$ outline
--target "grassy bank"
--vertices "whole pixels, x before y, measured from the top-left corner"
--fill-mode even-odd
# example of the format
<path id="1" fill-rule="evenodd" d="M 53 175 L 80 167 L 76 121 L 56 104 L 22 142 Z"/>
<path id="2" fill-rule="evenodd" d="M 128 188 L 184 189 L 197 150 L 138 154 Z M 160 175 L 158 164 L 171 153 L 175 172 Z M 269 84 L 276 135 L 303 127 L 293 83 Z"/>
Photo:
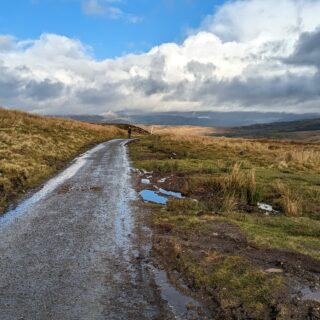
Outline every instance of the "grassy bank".
<path id="1" fill-rule="evenodd" d="M 222 311 L 220 318 L 253 319 L 300 319 L 298 314 L 302 315 L 308 312 L 302 304 L 291 302 L 292 283 L 317 283 L 320 255 L 320 177 L 320 145 L 288 142 L 217 138 L 171 136 L 149 136 L 130 146 L 133 159 L 136 167 L 152 172 L 152 183 L 158 183 L 163 177 L 168 179 L 158 187 L 181 192 L 188 198 L 181 200 L 170 200 L 166 206 L 150 205 L 152 213 L 152 225 L 155 234 L 153 247 L 156 254 L 168 270 L 179 270 L 193 290 L 201 292 L 215 301 Z M 268 216 L 256 206 L 259 201 L 272 205 L 277 212 Z"/>
<path id="2" fill-rule="evenodd" d="M 81 152 L 93 145 L 115 137 L 120 137 L 125 135 L 125 131 L 113 126 L 104 126 L 82 123 L 76 121 L 43 117 L 38 116 L 16 111 L 11 111 L 0 109 L 0 212 L 2 212 L 10 202 L 18 197 L 29 189 L 37 186 Z"/>

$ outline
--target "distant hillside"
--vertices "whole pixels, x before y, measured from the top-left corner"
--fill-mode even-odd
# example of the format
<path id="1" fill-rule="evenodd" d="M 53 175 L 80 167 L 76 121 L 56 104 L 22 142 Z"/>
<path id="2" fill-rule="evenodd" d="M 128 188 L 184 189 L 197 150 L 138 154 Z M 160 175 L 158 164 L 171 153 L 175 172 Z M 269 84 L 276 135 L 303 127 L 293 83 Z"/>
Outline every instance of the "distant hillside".
<path id="1" fill-rule="evenodd" d="M 320 118 L 320 114 L 300 114 L 286 113 L 268 112 L 264 113 L 260 112 L 213 112 L 209 111 L 197 112 L 153 112 L 131 111 L 123 111 L 111 116 L 89 115 L 67 115 L 63 116 L 66 117 L 82 121 L 100 123 L 129 123 L 150 125 L 191 126 L 216 127 L 234 127 L 277 122 L 294 121 L 308 119 Z"/>
<path id="2" fill-rule="evenodd" d="M 53 174 L 78 154 L 93 145 L 110 139 L 114 137 L 126 136 L 126 132 L 112 125 L 104 126 L 63 119 L 57 119 L 38 116 L 16 111 L 11 111 L 0 108 L 0 213 L 9 203 L 30 188 L 37 186 L 43 181 Z"/>
<path id="3" fill-rule="evenodd" d="M 106 124 L 102 124 L 105 125 L 113 125 L 118 128 L 122 129 L 126 131 L 131 127 L 132 131 L 132 134 L 142 135 L 149 134 L 149 131 L 148 131 L 142 127 L 134 125 L 127 124 L 121 123 L 110 123 Z"/>
<path id="4" fill-rule="evenodd" d="M 151 124 L 180 126 L 182 125 L 212 127 L 228 127 L 243 126 L 257 124 L 261 124 L 277 122 L 302 120 L 316 118 L 320 117 L 320 115 L 312 114 L 301 114 L 279 113 L 269 112 L 271 113 L 249 112 L 164 112 L 160 113 L 141 113 L 135 114 L 125 113 L 121 114 L 121 117 L 129 119 L 132 123 L 141 124 Z"/>
<path id="5" fill-rule="evenodd" d="M 230 128 L 222 135 L 230 137 L 244 137 L 263 138 L 288 139 L 301 140 L 311 142 L 320 142 L 320 118 L 312 119 L 295 121 L 285 122 L 279 122 L 268 124 L 262 124 L 247 126 Z"/>
<path id="6" fill-rule="evenodd" d="M 216 134 L 223 134 L 225 129 L 221 128 L 208 127 L 198 126 L 177 126 L 155 125 L 140 125 L 149 132 L 154 134 L 161 135 L 168 135 L 166 134 L 173 135 L 171 134 L 182 136 L 208 136 Z"/>

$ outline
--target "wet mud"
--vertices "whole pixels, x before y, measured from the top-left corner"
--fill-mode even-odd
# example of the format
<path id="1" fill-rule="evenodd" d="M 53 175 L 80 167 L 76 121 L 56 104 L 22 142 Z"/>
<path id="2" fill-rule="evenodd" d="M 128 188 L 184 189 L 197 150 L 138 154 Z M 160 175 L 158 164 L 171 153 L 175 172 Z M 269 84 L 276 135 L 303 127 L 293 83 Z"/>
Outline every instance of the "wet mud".
<path id="1" fill-rule="evenodd" d="M 280 314 L 279 310 L 274 310 L 266 319 L 320 319 L 320 264 L 318 260 L 302 254 L 274 249 L 266 249 L 259 247 L 248 241 L 238 226 L 227 222 L 219 221 L 206 222 L 211 224 L 213 233 L 199 237 L 197 234 L 180 235 L 178 238 L 168 223 L 154 225 L 150 220 L 150 225 L 153 231 L 153 245 L 152 249 L 153 255 L 160 265 L 167 271 L 170 281 L 174 286 L 200 300 L 210 313 L 209 319 L 246 319 L 243 315 L 243 310 L 229 310 L 221 308 L 219 301 L 214 298 L 214 292 L 209 292 L 204 288 L 197 288 L 188 279 L 181 270 L 177 271 L 174 246 L 180 246 L 183 252 L 187 252 L 196 259 L 200 254 L 208 252 L 218 252 L 223 256 L 239 256 L 244 258 L 255 266 L 259 271 L 271 274 L 279 274 L 285 278 L 286 284 L 286 292 L 283 297 L 283 301 L 279 301 L 279 307 L 286 310 L 284 314 Z M 175 191 L 175 193 L 188 196 L 185 190 L 182 176 L 173 174 L 163 175 L 156 172 L 144 172 L 136 169 L 136 189 L 145 191 L 146 186 L 141 184 L 141 180 L 147 176 L 150 181 L 149 191 L 157 194 L 161 188 Z M 278 214 L 273 209 L 265 204 L 261 204 L 261 208 L 254 209 L 261 214 L 271 213 Z M 181 281 L 188 286 L 181 285 Z M 151 206 L 150 212 L 154 211 Z"/>

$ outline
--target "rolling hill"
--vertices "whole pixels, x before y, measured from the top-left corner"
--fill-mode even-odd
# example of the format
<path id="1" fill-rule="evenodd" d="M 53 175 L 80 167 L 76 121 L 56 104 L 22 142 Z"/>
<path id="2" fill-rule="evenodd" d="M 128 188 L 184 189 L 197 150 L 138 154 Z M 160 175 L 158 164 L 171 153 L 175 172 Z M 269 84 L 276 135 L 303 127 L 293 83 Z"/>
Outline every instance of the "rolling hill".
<path id="1" fill-rule="evenodd" d="M 81 152 L 96 144 L 110 139 L 114 137 L 119 137 L 127 135 L 125 131 L 112 125 L 104 126 L 85 123 L 71 120 L 48 118 L 17 111 L 11 111 L 0 108 L 0 213 L 11 202 L 29 189 L 37 186 L 50 176 L 59 170 L 69 161 Z"/>
<path id="2" fill-rule="evenodd" d="M 227 129 L 223 134 L 224 136 L 233 137 L 263 138 L 281 139 L 298 140 L 309 142 L 320 142 L 320 117 L 315 119 L 301 120 L 297 121 L 283 122 L 277 122 L 269 124 L 259 124 L 247 126 L 239 127 L 235 127 Z"/>

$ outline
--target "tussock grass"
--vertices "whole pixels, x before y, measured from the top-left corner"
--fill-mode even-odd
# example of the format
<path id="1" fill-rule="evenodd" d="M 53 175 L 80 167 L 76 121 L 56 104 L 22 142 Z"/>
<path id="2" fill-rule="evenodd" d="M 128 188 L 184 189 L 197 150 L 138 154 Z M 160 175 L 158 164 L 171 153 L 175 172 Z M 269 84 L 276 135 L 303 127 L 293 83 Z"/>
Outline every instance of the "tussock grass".
<path id="1" fill-rule="evenodd" d="M 227 194 L 223 197 L 222 204 L 220 208 L 223 212 L 231 213 L 232 212 L 236 211 L 237 207 L 237 201 L 236 197 L 234 193 L 230 193 L 228 194 Z"/>
<path id="2" fill-rule="evenodd" d="M 162 172 L 175 172 L 185 176 L 186 182 L 184 192 L 190 196 L 198 199 L 202 210 L 228 213 L 222 218 L 240 226 L 246 236 L 258 245 L 281 249 L 289 250 L 309 255 L 315 258 L 320 258 L 319 226 L 320 214 L 320 145 L 275 141 L 267 141 L 221 138 L 172 136 L 149 136 L 130 146 L 133 159 L 136 166 L 140 168 L 146 168 L 150 171 L 161 168 Z M 279 217 L 272 217 L 243 213 L 248 204 L 251 209 L 258 200 L 270 204 L 281 213 Z M 189 210 L 180 208 L 177 212 L 182 215 L 174 223 L 185 228 L 193 228 L 194 232 L 203 233 L 204 229 L 199 229 L 200 224 L 195 211 L 192 217 L 192 224 L 188 227 L 183 221 L 191 222 L 183 213 Z M 172 213 L 175 205 L 170 206 Z M 177 155 L 171 159 L 173 153 Z"/>
<path id="3" fill-rule="evenodd" d="M 294 190 L 280 182 L 277 183 L 277 188 L 281 195 L 280 203 L 284 213 L 288 216 L 301 216 L 303 211 L 302 199 L 300 195 L 297 190 Z"/>
<path id="4" fill-rule="evenodd" d="M 233 167 L 231 173 L 225 177 L 222 181 L 221 188 L 223 190 L 224 196 L 228 197 L 229 196 L 237 197 L 245 202 L 245 204 L 256 204 L 259 199 L 259 193 L 258 193 L 254 170 L 247 172 L 243 172 L 237 162 Z"/>
<path id="5" fill-rule="evenodd" d="M 11 111 L 0 108 L 0 213 L 7 206 L 9 202 L 29 189 L 38 185 L 55 172 L 61 168 L 65 163 L 73 158 L 82 151 L 95 144 L 105 141 L 114 137 L 120 137 L 125 135 L 126 132 L 113 126 L 103 126 L 69 120 L 44 117 L 39 116 L 16 111 Z"/>
<path id="6" fill-rule="evenodd" d="M 177 173 L 185 175 L 188 188 L 185 192 L 192 196 L 212 195 L 211 206 L 215 202 L 221 204 L 230 211 L 232 207 L 234 197 L 239 203 L 254 205 L 259 200 L 273 205 L 276 209 L 289 214 L 301 214 L 307 216 L 312 216 L 320 219 L 320 144 L 311 144 L 307 143 L 265 140 L 257 140 L 235 139 L 220 137 L 206 137 L 167 135 L 155 136 L 148 136 L 140 142 L 131 146 L 131 153 L 136 166 L 151 171 L 155 171 L 163 173 Z M 275 186 L 278 179 L 285 186 L 282 192 Z M 296 199 L 290 202 L 288 197 L 294 198 L 293 194 L 300 194 L 301 201 Z M 285 192 L 286 188 L 292 192 Z"/>

